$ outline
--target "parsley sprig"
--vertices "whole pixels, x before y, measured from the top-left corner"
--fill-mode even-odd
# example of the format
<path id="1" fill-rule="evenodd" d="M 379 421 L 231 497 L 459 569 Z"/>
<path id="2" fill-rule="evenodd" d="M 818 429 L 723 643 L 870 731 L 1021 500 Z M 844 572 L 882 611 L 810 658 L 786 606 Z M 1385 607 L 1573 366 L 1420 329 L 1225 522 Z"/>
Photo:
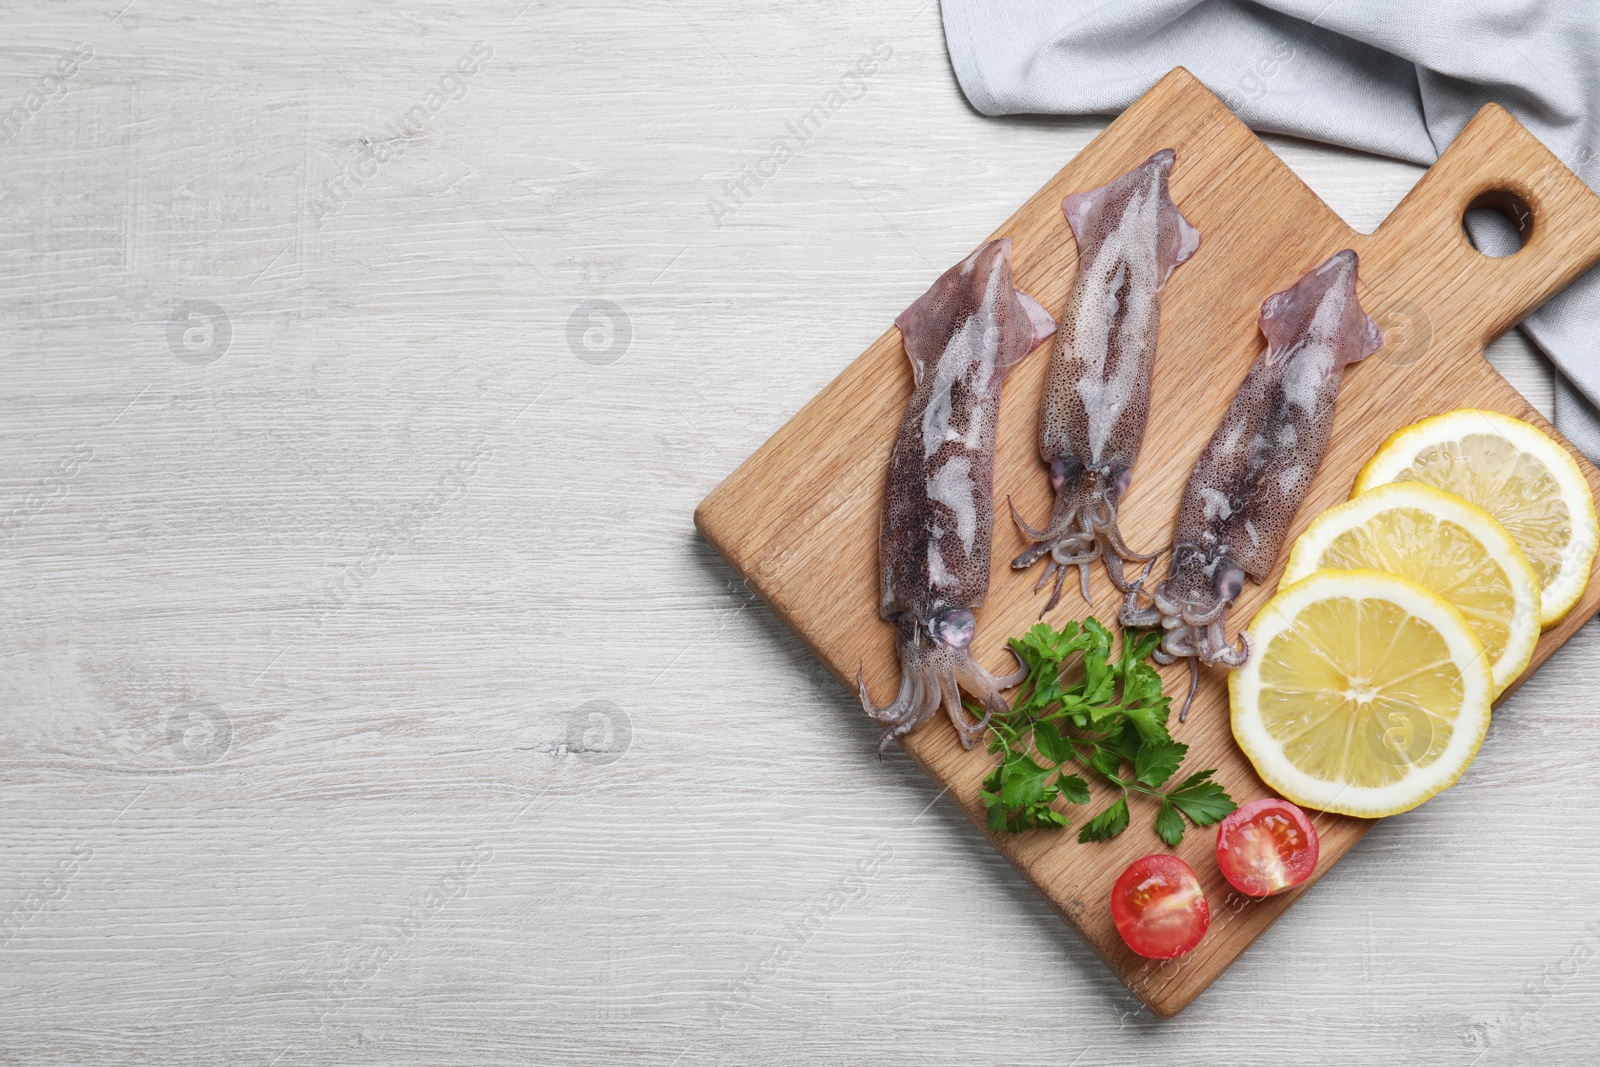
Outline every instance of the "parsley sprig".
<path id="1" fill-rule="evenodd" d="M 1079 769 L 1118 789 L 1121 796 L 1080 828 L 1079 841 L 1105 841 L 1120 834 L 1130 823 L 1130 794 L 1140 794 L 1160 801 L 1154 818 L 1156 832 L 1170 847 L 1179 844 L 1185 831 L 1184 818 L 1199 826 L 1212 825 L 1237 807 L 1208 769 L 1192 774 L 1163 791 L 1180 767 L 1189 747 L 1172 739 L 1167 729 L 1170 699 L 1162 694 L 1160 677 L 1147 661 L 1160 639 L 1159 632 L 1124 631 L 1121 654 L 1113 658 L 1111 633 L 1091 616 L 1080 625 L 1069 620 L 1059 632 L 1043 622 L 1009 643 L 1029 670 L 1009 715 L 994 718 L 990 751 L 1004 753 L 1001 761 L 983 781 L 982 800 L 988 809 L 990 829 L 996 832 L 1065 827 L 1070 820 L 1055 802 L 1081 806 L 1091 801 L 1089 783 Z M 1082 658 L 1069 674 L 1072 658 Z"/>

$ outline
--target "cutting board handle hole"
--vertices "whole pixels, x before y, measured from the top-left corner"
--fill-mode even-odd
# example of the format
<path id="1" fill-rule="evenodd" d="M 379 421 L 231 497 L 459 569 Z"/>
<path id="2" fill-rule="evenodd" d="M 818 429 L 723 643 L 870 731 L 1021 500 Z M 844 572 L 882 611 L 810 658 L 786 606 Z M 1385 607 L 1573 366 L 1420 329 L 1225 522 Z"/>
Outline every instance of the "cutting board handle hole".
<path id="1" fill-rule="evenodd" d="M 1481 254 L 1493 258 L 1505 258 L 1521 250 L 1532 237 L 1535 221 L 1534 213 L 1523 198 L 1509 190 L 1493 189 L 1478 195 L 1468 205 L 1462 219 L 1463 227 L 1474 246 Z"/>

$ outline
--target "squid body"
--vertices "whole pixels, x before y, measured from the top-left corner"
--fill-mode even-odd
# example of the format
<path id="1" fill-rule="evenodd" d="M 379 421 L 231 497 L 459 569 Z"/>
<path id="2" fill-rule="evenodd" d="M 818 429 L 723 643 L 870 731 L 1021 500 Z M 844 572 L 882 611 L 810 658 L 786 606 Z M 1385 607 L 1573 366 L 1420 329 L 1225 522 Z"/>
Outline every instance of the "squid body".
<path id="1" fill-rule="evenodd" d="M 1012 509 L 1013 518 L 1031 543 L 1011 564 L 1020 570 L 1048 558 L 1035 589 L 1056 578 L 1045 612 L 1057 605 L 1068 570 L 1077 565 L 1084 600 L 1089 601 L 1089 568 L 1094 559 L 1103 558 L 1115 587 L 1127 593 L 1123 563 L 1153 558 L 1128 549 L 1118 528 L 1118 504 L 1128 488 L 1145 433 L 1159 329 L 1162 291 L 1172 271 L 1195 253 L 1201 237 L 1169 197 L 1168 181 L 1176 153 L 1167 148 L 1105 186 L 1067 197 L 1062 206 L 1079 248 L 1078 270 L 1051 357 L 1039 434 L 1039 449 L 1056 495 L 1053 513 L 1043 530 L 1032 528 Z"/>
<path id="2" fill-rule="evenodd" d="M 992 480 L 1001 383 L 1007 372 L 1054 332 L 1056 323 L 1044 308 L 1014 287 L 1009 238 L 990 242 L 944 274 L 896 320 L 913 370 L 914 390 L 891 451 L 880 531 L 881 617 L 895 626 L 903 678 L 895 701 L 884 707 L 874 705 L 858 672 L 858 690 L 863 708 L 884 727 L 880 750 L 924 724 L 943 706 L 968 749 L 981 737 L 991 714 L 1008 709 L 1001 690 L 1021 681 L 1022 676 L 995 677 L 976 662 L 969 649 L 977 628 L 973 610 L 983 604 L 988 590 L 993 523 Z M 958 689 L 965 688 L 988 710 L 981 723 L 969 722 Z"/>
<path id="3" fill-rule="evenodd" d="M 1138 584 L 1129 590 L 1120 616 L 1125 625 L 1166 629 L 1154 658 L 1165 664 L 1188 657 L 1192 684 L 1179 719 L 1184 720 L 1198 684 L 1198 663 L 1238 668 L 1249 656 L 1248 638 L 1241 633 L 1237 647 L 1228 643 L 1224 630 L 1227 610 L 1240 593 L 1246 576 L 1260 583 L 1273 568 L 1294 517 L 1320 465 L 1327 444 L 1343 369 L 1382 347 L 1382 333 L 1359 305 L 1356 289 L 1358 258 L 1354 251 L 1344 249 L 1263 303 L 1259 322 L 1268 347 L 1254 363 L 1192 471 L 1182 497 L 1167 578 L 1148 596 Z M 1152 601 L 1140 607 L 1141 595 Z"/>

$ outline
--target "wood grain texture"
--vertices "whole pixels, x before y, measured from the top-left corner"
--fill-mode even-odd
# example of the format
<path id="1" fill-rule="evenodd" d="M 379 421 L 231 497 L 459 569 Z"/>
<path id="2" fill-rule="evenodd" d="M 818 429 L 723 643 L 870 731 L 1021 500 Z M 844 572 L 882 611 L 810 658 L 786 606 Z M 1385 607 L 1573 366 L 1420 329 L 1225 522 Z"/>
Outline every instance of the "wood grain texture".
<path id="1" fill-rule="evenodd" d="M 1388 332 L 1386 347 L 1348 372 L 1326 456 L 1290 537 L 1328 506 L 1348 496 L 1357 471 L 1391 433 L 1421 418 L 1459 407 L 1490 408 L 1551 427 L 1482 357 L 1488 343 L 1600 258 L 1600 200 L 1501 108 L 1486 106 L 1373 235 L 1355 233 L 1191 75 L 1178 68 L 1147 93 L 990 236 L 1012 238 L 1017 285 L 1052 310 L 1063 308 L 1076 265 L 1076 247 L 1059 209 L 1065 194 L 1100 186 L 1164 147 L 1177 150 L 1172 197 L 1202 235 L 1201 251 L 1176 274 L 1165 295 L 1150 424 L 1134 485 L 1120 511 L 1124 532 L 1134 546 L 1168 545 L 1184 481 L 1244 374 L 1265 346 L 1256 323 L 1260 302 L 1344 247 L 1361 255 L 1361 302 Z M 900 335 L 892 328 L 717 489 L 695 513 L 705 537 L 848 689 L 860 665 L 873 692 L 892 692 L 899 678 L 888 627 L 876 621 L 877 541 L 883 470 L 911 384 Z M 990 839 L 1146 1005 L 1163 1017 L 1180 1012 L 1316 881 L 1259 904 L 1232 892 L 1210 857 L 1214 834 L 1192 831 L 1177 850 L 1196 870 L 1219 915 L 1201 946 L 1180 960 L 1156 964 L 1132 953 L 1117 934 L 1104 903 L 1117 876 L 1132 859 L 1162 848 L 1143 812 L 1130 830 L 1109 844 L 1085 847 L 1069 833 L 989 834 Z M 1025 515 L 1047 515 L 1049 490 L 1036 451 L 1036 425 L 1048 356 L 1046 347 L 1011 374 L 1002 411 L 995 480 L 997 498 L 1011 497 Z M 1212 767 L 1240 804 L 1269 794 L 1231 738 L 1224 672 L 1207 671 L 1188 723 L 1174 734 L 1190 745 L 1189 767 Z M 1002 672 L 1003 642 L 1036 618 L 1042 596 L 1007 564 L 1026 544 L 1004 519 L 998 524 L 989 601 L 980 614 L 979 658 Z M 986 820 L 978 788 L 994 757 L 961 748 L 947 719 L 908 738 L 905 748 L 981 828 Z M 1487 197 L 1509 197 L 1533 217 L 1522 250 L 1499 261 L 1477 253 L 1463 236 L 1461 214 Z M 1320 878 L 1370 829 L 1372 822 L 1319 813 Z M 1540 638 L 1530 674 L 1600 608 L 1600 583 L 1592 583 L 1570 615 Z M 1235 628 L 1247 621 L 1274 590 L 1282 559 L 1270 579 L 1247 590 L 1231 614 Z M 1109 620 L 1121 599 L 1099 569 L 1093 611 Z M 1186 666 L 1166 668 L 1168 689 L 1183 692 Z M 1071 596 L 1052 617 L 1082 617 L 1086 610 Z M 1600 472 L 1579 456 L 1590 483 L 1600 490 Z M 1110 799 L 1102 788 L 1091 811 Z"/>
<path id="2" fill-rule="evenodd" d="M 850 697 L 693 531 L 693 507 L 880 333 L 891 318 L 1097 135 L 1107 119 L 984 118 L 965 104 L 951 76 L 936 4 L 625 0 L 580 4 L 150 0 L 25 2 L 6 6 L 0 108 L 14 105 L 81 40 L 96 54 L 0 151 L 0 654 L 0 1063 L 34 1065 L 668 1064 L 1048 1064 L 1588 1066 L 1600 1004 L 1594 901 L 1600 898 L 1599 786 L 1579 769 L 1600 761 L 1593 693 L 1600 629 L 1591 623 L 1500 709 L 1480 756 L 1458 788 L 1376 829 L 1182 1015 L 1162 1021 L 1143 1008 L 908 758 L 876 759 L 876 732 Z M 1421 167 L 1274 137 L 1273 150 L 1357 230 L 1372 231 L 1414 184 Z M 313 198 L 479 40 L 495 55 L 396 157 L 319 222 Z M 755 196 L 717 226 L 708 205 L 881 39 L 895 54 Z M 178 360 L 164 337 L 171 312 L 193 298 L 215 301 L 232 320 L 231 348 L 206 367 Z M 580 361 L 566 332 L 574 311 L 596 299 L 624 309 L 632 341 L 612 364 Z M 186 763 L 167 740 L 172 713 L 190 701 L 214 701 L 232 732 L 214 763 Z M 573 712 L 598 699 L 627 714 L 632 742 L 619 759 L 568 747 Z M 1511 331 L 1490 354 L 1533 404 L 1549 410 L 1550 369 Z M 429 495 L 466 461 L 466 490 Z M 183 719 L 201 756 L 213 750 L 203 726 Z"/>

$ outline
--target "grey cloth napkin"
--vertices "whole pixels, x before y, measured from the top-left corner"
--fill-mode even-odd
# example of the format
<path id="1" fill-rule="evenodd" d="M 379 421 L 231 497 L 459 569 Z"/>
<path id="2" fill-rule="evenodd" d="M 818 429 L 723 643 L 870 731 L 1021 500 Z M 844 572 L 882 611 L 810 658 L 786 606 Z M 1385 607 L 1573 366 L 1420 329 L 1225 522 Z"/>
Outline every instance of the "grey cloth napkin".
<path id="1" fill-rule="evenodd" d="M 1314 139 L 1424 164 L 1433 162 L 1482 105 L 1493 100 L 1504 106 L 1593 188 L 1600 168 L 1600 3 L 1577 0 L 1263 0 L 941 0 L 946 36 L 957 78 L 970 103 L 983 114 L 1036 113 L 1114 114 L 1127 107 L 1173 67 L 1183 65 L 1228 103 L 1252 129 Z M 1584 276 L 1525 320 L 1521 328 L 1556 363 L 1555 419 L 1557 426 L 1590 457 L 1600 461 L 1600 281 L 1599 268 Z M 1468 229 L 1480 249 L 1499 254 L 1516 247 L 1515 230 L 1489 212 L 1475 212 Z"/>

